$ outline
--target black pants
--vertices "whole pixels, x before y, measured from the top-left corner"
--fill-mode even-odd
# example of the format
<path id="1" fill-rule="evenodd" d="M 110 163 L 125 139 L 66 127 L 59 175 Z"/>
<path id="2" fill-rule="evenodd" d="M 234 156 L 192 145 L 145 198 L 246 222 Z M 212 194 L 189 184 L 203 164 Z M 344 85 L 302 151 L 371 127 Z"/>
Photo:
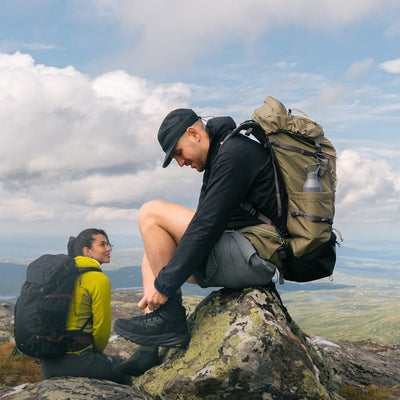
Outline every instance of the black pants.
<path id="1" fill-rule="evenodd" d="M 41 364 L 42 374 L 44 379 L 48 379 L 54 377 L 68 376 L 96 378 L 110 380 L 118 383 L 131 385 L 131 377 L 127 375 L 116 375 L 113 370 L 113 367 L 124 361 L 120 357 L 107 355 L 103 353 L 94 352 L 91 348 L 79 354 L 65 354 L 63 357 L 55 359 L 42 359 Z"/>

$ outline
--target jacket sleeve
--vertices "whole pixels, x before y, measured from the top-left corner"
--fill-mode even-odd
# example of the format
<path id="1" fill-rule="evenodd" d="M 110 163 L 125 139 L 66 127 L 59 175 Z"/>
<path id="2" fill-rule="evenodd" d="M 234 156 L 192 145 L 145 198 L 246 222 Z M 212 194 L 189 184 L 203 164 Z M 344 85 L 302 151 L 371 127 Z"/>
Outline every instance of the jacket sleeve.
<path id="1" fill-rule="evenodd" d="M 103 273 L 98 273 L 96 272 L 92 275 L 96 274 L 92 282 L 91 294 L 92 302 L 93 328 L 93 332 L 94 350 L 98 352 L 103 352 L 108 343 L 111 330 L 111 286 L 108 277 Z"/>
<path id="2" fill-rule="evenodd" d="M 155 281 L 155 286 L 158 291 L 169 297 L 188 279 L 196 269 L 203 265 L 209 253 L 224 231 L 233 215 L 244 199 L 258 171 L 255 171 L 250 152 L 251 146 L 236 146 L 234 137 L 224 144 L 224 148 L 221 148 L 215 159 L 206 188 L 203 194 L 197 210 L 168 264 L 161 270 Z"/>

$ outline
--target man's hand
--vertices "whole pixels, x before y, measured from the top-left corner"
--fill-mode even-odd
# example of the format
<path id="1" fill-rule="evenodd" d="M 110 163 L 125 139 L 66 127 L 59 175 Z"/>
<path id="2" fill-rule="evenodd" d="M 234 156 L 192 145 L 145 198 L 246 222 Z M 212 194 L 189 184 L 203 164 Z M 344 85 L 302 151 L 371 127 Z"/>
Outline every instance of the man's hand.
<path id="1" fill-rule="evenodd" d="M 165 303 L 168 299 L 168 297 L 167 297 L 162 294 L 152 285 L 152 286 L 146 289 L 142 298 L 138 304 L 138 307 L 144 310 L 153 311 L 159 308 L 159 306 Z"/>

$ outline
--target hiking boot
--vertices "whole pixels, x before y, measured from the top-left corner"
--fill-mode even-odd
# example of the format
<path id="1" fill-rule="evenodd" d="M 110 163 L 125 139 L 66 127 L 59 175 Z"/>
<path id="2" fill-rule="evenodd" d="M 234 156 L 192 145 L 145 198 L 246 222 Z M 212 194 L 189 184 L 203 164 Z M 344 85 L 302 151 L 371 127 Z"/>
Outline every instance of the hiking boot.
<path id="1" fill-rule="evenodd" d="M 114 330 L 124 338 L 141 345 L 174 347 L 185 346 L 190 342 L 190 335 L 187 327 L 186 318 L 186 310 L 181 304 L 181 298 L 178 294 L 173 296 L 163 305 L 156 310 L 143 316 L 133 317 L 129 319 L 117 319 L 114 324 Z"/>
<path id="2" fill-rule="evenodd" d="M 123 375 L 140 376 L 149 369 L 155 366 L 160 364 L 160 359 L 158 353 L 158 347 L 154 346 L 140 346 L 132 355 L 130 358 L 122 362 L 114 367 L 114 373 L 118 375 Z"/>

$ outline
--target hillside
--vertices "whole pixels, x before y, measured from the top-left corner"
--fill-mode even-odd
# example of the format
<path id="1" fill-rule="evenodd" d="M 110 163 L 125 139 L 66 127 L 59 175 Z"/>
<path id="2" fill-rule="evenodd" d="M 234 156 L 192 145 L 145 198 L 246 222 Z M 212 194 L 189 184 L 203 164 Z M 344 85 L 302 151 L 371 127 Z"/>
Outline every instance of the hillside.
<path id="1" fill-rule="evenodd" d="M 282 300 L 292 316 L 301 328 L 306 332 L 338 340 L 349 340 L 353 341 L 366 340 L 371 340 L 375 342 L 390 344 L 400 344 L 400 293 L 396 290 L 360 290 L 356 288 L 354 289 L 324 290 L 310 292 L 304 291 L 282 293 Z"/>
<path id="2" fill-rule="evenodd" d="M 302 329 L 307 332 L 339 340 L 371 340 L 376 342 L 400 345 L 400 279 L 399 252 L 383 252 L 378 255 L 376 251 L 357 251 L 353 249 L 339 249 L 340 255 L 331 281 L 327 279 L 304 285 L 298 283 L 296 292 L 286 287 L 287 283 L 277 286 L 283 301 L 290 313 Z"/>
<path id="3" fill-rule="evenodd" d="M 145 392 L 146 396 L 119 395 L 120 386 L 113 384 L 113 392 L 104 392 L 101 381 L 63 378 L 28 385 L 20 383 L 41 381 L 40 368 L 31 358 L 22 355 L 12 356 L 10 338 L 12 307 L 2 302 L 0 309 L 3 344 L 0 350 L 0 395 L 13 400 L 32 399 L 97 399 L 136 398 L 151 399 L 160 398 L 158 393 L 166 388 L 172 394 L 168 398 L 180 398 L 217 399 L 260 399 L 262 393 L 273 394 L 270 398 L 300 400 L 306 399 L 385 400 L 398 398 L 400 388 L 398 384 L 399 364 L 399 347 L 367 342 L 342 342 L 302 333 L 282 305 L 273 287 L 248 289 L 241 291 L 229 290 L 215 291 L 196 308 L 202 297 L 184 296 L 184 303 L 190 316 L 189 323 L 192 339 L 188 349 L 163 353 L 165 358 L 163 364 L 135 380 L 133 387 Z M 136 305 L 141 296 L 140 291 L 118 290 L 112 294 L 112 318 L 125 318 L 141 312 Z M 106 353 L 131 355 L 135 345 L 112 333 Z M 19 384 L 17 391 L 7 389 Z M 193 397 L 193 393 L 202 395 Z M 333 395 L 328 397 L 327 391 Z"/>
<path id="4" fill-rule="evenodd" d="M 276 285 L 284 303 L 295 320 L 305 332 L 340 340 L 371 340 L 381 343 L 400 344 L 400 273 L 398 252 L 383 252 L 379 254 L 373 251 L 341 248 L 332 281 L 328 279 L 302 284 L 298 284 L 286 281 L 284 285 Z M 0 297 L 9 301 L 15 301 L 25 277 L 26 265 L 8 262 L 0 262 Z M 116 269 L 104 270 L 111 282 L 112 289 L 141 288 L 141 267 L 133 266 Z M 190 295 L 207 296 L 214 288 L 202 289 L 194 285 L 184 284 L 184 293 Z M 123 255 L 125 260 L 129 258 L 126 251 Z"/>

